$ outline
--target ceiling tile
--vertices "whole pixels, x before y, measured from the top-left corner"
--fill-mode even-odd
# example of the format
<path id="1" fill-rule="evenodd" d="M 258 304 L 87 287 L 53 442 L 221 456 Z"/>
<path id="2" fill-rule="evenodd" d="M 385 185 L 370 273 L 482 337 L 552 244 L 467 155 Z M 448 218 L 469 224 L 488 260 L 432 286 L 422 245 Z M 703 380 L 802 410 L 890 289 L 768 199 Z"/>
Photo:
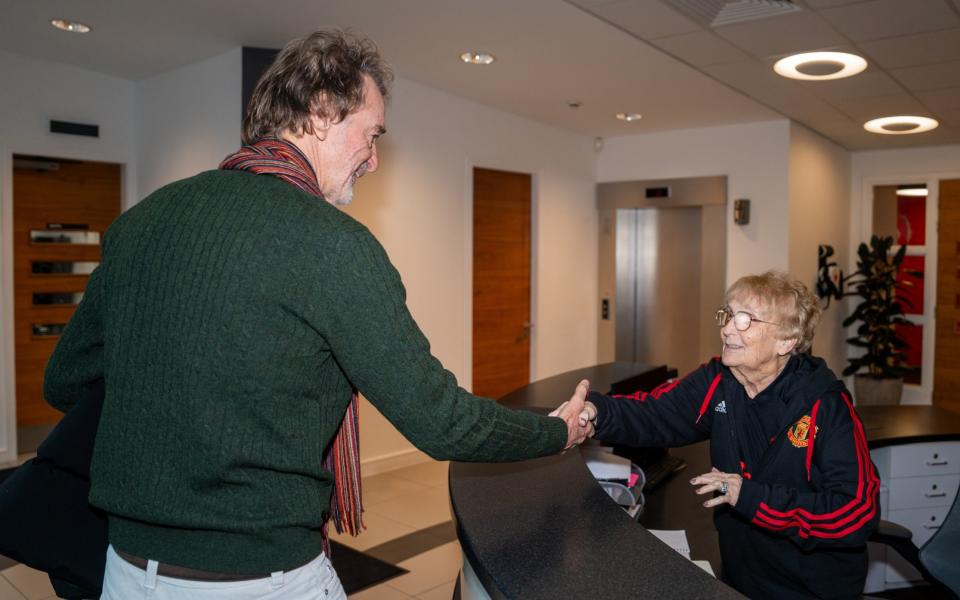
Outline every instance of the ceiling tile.
<path id="1" fill-rule="evenodd" d="M 826 122 L 807 123 L 807 127 L 813 127 L 819 133 L 841 145 L 848 149 L 860 149 L 871 147 L 871 143 L 876 143 L 877 141 L 870 138 L 870 134 L 863 129 L 862 126 L 849 119 L 843 120 L 834 120 Z"/>
<path id="2" fill-rule="evenodd" d="M 669 7 L 657 1 L 643 0 L 624 0 L 591 8 L 592 12 L 607 21 L 643 39 L 652 39 L 685 33 L 700 31 L 701 26 Z"/>
<path id="3" fill-rule="evenodd" d="M 960 18 L 944 0 L 911 0 L 907 2 L 900 0 L 875 0 L 870 2 L 824 10 L 819 13 L 843 34 L 855 41 L 863 41 L 940 30 L 960 26 Z"/>
<path id="4" fill-rule="evenodd" d="M 690 64 L 698 67 L 729 62 L 739 61 L 749 58 L 746 54 L 731 44 L 709 31 L 701 31 L 658 39 L 652 43 L 669 53 Z"/>
<path id="5" fill-rule="evenodd" d="M 849 118 L 835 108 L 795 82 L 778 76 L 771 69 L 753 60 L 705 67 L 702 70 L 724 83 L 780 112 L 784 115 L 802 122 L 819 119 L 828 119 L 843 120 Z"/>
<path id="6" fill-rule="evenodd" d="M 805 4 L 815 9 L 820 9 L 845 5 L 863 2 L 863 0 L 806 0 Z"/>
<path id="7" fill-rule="evenodd" d="M 605 4 L 610 4 L 621 0 L 564 0 L 571 4 L 590 9 L 597 6 Z"/>
<path id="8" fill-rule="evenodd" d="M 831 48 L 848 44 L 847 40 L 838 34 L 819 16 L 810 12 L 800 12 L 781 16 L 715 28 L 717 34 L 757 57 L 762 59 L 803 51 L 810 51 Z"/>
<path id="9" fill-rule="evenodd" d="M 890 73 L 911 91 L 933 90 L 960 86 L 960 62 L 951 62 L 917 66 L 891 70 Z"/>
<path id="10" fill-rule="evenodd" d="M 941 126 L 956 128 L 960 128 L 960 108 L 955 110 L 947 111 L 940 111 L 936 113 Z"/>
<path id="11" fill-rule="evenodd" d="M 908 94 L 898 94 L 889 96 L 842 99 L 832 100 L 832 104 L 855 120 L 862 122 L 879 117 L 898 115 L 912 115 L 927 116 L 929 112 L 920 101 Z"/>
<path id="12" fill-rule="evenodd" d="M 806 88 L 827 101 L 862 98 L 876 96 L 887 96 L 904 93 L 903 87 L 887 74 L 879 69 L 869 69 L 863 73 L 855 76 L 842 79 L 823 81 L 799 81 L 798 84 Z"/>
<path id="13" fill-rule="evenodd" d="M 946 30 L 859 43 L 859 46 L 880 65 L 888 69 L 960 60 L 960 28 Z"/>
<path id="14" fill-rule="evenodd" d="M 953 111 L 960 111 L 960 88 L 954 88 L 941 90 L 921 92 L 915 94 L 920 101 L 928 108 L 938 114 L 938 115 Z"/>

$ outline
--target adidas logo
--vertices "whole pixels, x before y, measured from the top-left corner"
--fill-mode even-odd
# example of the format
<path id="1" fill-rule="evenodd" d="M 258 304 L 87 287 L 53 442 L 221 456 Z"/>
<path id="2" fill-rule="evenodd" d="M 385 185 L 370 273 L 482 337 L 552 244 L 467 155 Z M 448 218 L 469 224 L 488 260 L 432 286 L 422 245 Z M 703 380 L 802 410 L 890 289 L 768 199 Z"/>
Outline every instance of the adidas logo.
<path id="1" fill-rule="evenodd" d="M 715 412 L 726 414 L 727 410 L 726 409 L 725 401 L 721 401 L 715 408 Z"/>

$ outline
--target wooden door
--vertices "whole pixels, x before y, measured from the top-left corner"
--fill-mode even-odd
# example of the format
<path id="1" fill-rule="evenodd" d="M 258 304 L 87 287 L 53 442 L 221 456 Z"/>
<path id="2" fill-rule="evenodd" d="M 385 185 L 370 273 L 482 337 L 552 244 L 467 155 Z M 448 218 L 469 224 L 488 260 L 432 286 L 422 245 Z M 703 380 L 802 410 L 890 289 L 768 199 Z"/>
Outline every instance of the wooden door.
<path id="1" fill-rule="evenodd" d="M 939 183 L 939 214 L 935 359 L 933 403 L 960 412 L 960 180 L 947 180 Z"/>
<path id="2" fill-rule="evenodd" d="M 84 290 L 91 270 L 100 260 L 100 241 L 106 228 L 121 212 L 121 165 L 107 163 L 72 161 L 39 157 L 14 156 L 13 198 L 14 240 L 14 287 L 16 398 L 17 426 L 22 428 L 55 423 L 62 415 L 43 401 L 42 388 L 44 368 L 56 343 L 60 329 L 69 321 Z"/>
<path id="3" fill-rule="evenodd" d="M 472 390 L 475 394 L 496 398 L 529 383 L 530 311 L 531 201 L 531 175 L 475 168 L 473 174 L 473 297 Z"/>

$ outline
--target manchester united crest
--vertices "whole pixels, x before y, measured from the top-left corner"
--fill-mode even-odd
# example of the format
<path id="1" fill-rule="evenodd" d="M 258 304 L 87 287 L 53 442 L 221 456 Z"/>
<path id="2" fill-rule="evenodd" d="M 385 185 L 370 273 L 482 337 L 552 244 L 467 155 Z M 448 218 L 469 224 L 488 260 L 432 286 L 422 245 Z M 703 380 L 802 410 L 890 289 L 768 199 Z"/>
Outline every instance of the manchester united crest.
<path id="1" fill-rule="evenodd" d="M 805 448 L 808 444 L 808 437 L 811 418 L 809 415 L 805 415 L 791 426 L 787 429 L 787 436 L 790 442 L 797 448 Z M 819 427 L 816 427 L 816 432 L 819 432 Z"/>

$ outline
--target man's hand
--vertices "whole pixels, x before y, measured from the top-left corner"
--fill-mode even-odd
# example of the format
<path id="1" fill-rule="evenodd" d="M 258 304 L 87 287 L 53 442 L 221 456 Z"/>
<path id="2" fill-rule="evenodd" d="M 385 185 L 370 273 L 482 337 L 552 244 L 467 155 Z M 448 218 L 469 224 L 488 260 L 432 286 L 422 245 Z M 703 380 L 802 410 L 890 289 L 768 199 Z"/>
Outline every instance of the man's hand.
<path id="1" fill-rule="evenodd" d="M 549 414 L 561 418 L 567 423 L 568 437 L 565 449 L 581 443 L 588 437 L 593 435 L 593 425 L 586 410 L 586 398 L 589 391 L 589 380 L 582 380 L 577 386 L 573 396 Z"/>
<path id="2" fill-rule="evenodd" d="M 720 492 L 720 495 L 704 502 L 703 506 L 710 508 L 726 502 L 734 507 L 738 499 L 743 480 L 739 474 L 721 472 L 714 467 L 711 472 L 700 475 L 690 480 L 691 485 L 701 485 L 696 491 L 697 494 L 705 494 L 713 492 Z"/>

